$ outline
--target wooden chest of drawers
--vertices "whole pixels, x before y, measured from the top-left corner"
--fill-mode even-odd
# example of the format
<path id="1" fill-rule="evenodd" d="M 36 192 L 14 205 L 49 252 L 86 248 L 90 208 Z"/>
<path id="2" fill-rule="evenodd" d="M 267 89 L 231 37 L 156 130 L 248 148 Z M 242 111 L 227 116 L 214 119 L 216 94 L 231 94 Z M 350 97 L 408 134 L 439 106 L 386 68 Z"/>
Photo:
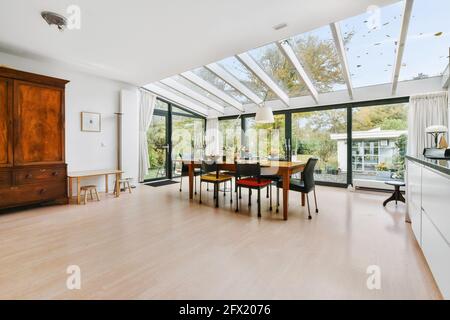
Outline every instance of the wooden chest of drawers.
<path id="1" fill-rule="evenodd" d="M 65 160 L 65 132 L 64 128 L 65 118 L 65 86 L 68 81 L 11 69 L 0 67 L 0 209 L 50 201 L 67 202 L 67 176 Z"/>

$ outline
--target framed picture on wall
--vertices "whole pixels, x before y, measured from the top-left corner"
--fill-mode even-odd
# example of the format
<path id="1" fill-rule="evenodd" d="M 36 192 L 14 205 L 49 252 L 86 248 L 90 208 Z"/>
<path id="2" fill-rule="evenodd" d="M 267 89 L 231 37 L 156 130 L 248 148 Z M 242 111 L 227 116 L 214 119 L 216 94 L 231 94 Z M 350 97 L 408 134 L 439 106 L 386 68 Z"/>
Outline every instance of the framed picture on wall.
<path id="1" fill-rule="evenodd" d="M 99 113 L 87 112 L 81 112 L 81 131 L 90 132 L 101 132 L 101 114 Z"/>

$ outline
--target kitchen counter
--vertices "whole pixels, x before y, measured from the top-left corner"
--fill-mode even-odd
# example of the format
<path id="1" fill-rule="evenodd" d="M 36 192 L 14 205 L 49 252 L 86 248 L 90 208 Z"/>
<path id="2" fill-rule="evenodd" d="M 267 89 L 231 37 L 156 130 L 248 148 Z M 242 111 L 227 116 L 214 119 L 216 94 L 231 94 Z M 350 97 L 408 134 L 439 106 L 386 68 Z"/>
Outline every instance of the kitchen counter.
<path id="1" fill-rule="evenodd" d="M 429 159 L 421 155 L 421 156 L 414 157 L 412 156 L 406 155 L 406 159 L 416 162 L 425 166 L 433 169 L 450 176 L 450 160 L 437 160 Z"/>

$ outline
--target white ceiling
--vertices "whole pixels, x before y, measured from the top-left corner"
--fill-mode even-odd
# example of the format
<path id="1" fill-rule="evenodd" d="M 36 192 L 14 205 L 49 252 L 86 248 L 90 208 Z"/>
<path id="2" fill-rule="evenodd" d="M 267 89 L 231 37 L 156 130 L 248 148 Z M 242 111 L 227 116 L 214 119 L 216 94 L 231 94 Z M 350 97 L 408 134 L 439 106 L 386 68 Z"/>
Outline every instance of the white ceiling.
<path id="1" fill-rule="evenodd" d="M 135 84 L 142 85 L 168 77 L 280 39 L 307 31 L 364 12 L 369 5 L 384 5 L 395 2 L 395 0 L 202 0 L 133 0 L 121 1 L 99 0 L 3 0 L 0 3 L 0 51 L 31 57 L 63 62 L 86 72 Z M 54 28 L 50 28 L 40 16 L 40 11 L 47 10 L 65 14 L 67 6 L 77 4 L 81 9 L 81 30 L 59 32 Z M 272 27 L 281 23 L 287 23 L 288 27 L 276 32 Z"/>

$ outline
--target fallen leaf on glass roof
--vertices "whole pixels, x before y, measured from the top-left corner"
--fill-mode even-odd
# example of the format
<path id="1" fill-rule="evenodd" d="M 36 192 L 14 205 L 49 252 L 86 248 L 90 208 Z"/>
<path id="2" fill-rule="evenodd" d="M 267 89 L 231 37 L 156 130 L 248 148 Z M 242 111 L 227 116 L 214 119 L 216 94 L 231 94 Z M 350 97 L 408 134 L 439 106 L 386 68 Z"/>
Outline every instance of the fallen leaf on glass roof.
<path id="1" fill-rule="evenodd" d="M 357 68 L 359 68 L 363 65 L 357 65 Z"/>
<path id="2" fill-rule="evenodd" d="M 444 33 L 442 32 L 438 32 L 433 35 L 437 37 L 438 37 L 442 35 Z"/>

